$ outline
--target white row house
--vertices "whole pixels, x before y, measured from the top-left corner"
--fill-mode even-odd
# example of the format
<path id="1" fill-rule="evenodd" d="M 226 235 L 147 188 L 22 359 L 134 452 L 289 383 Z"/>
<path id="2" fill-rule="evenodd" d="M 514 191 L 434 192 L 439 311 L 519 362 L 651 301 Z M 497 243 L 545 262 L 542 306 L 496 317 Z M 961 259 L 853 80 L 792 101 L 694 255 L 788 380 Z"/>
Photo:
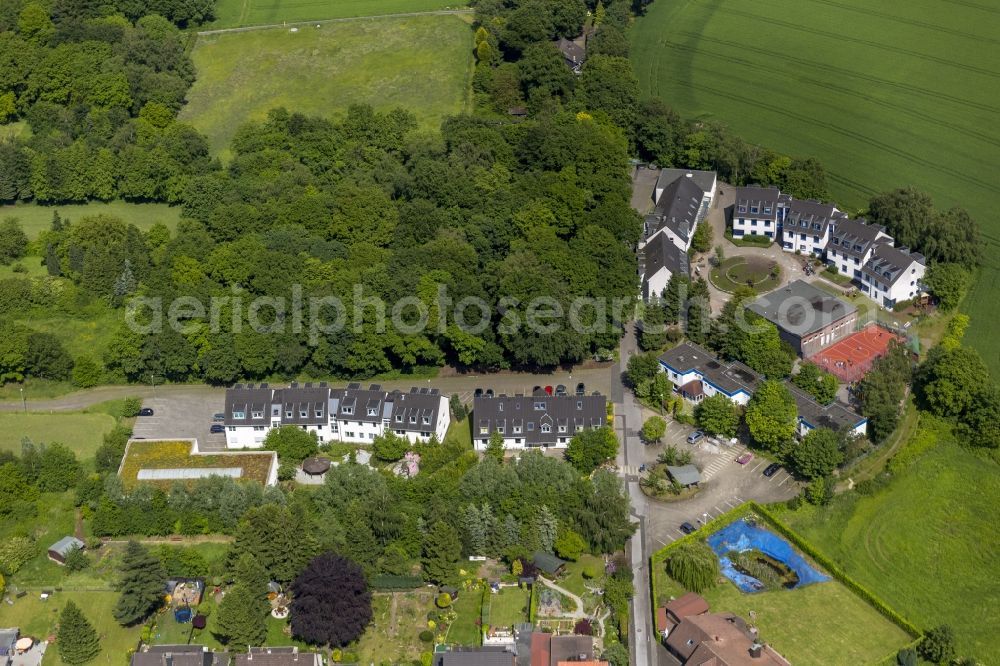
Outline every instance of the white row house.
<path id="1" fill-rule="evenodd" d="M 739 362 L 722 362 L 701 346 L 689 342 L 685 342 L 660 355 L 659 360 L 662 371 L 666 373 L 674 387 L 674 392 L 695 403 L 700 402 L 706 397 L 718 394 L 724 395 L 735 403 L 743 406 L 747 404 L 763 378 L 747 366 Z M 825 427 L 836 431 L 849 430 L 853 435 L 862 436 L 866 435 L 867 419 L 845 404 L 838 401 L 825 405 L 818 404 L 813 398 L 786 379 L 785 384 L 796 401 L 798 414 L 798 435 L 803 436 L 816 427 Z"/>
<path id="2" fill-rule="evenodd" d="M 344 388 L 331 388 L 323 381 L 314 387 L 310 382 L 301 386 L 295 383 L 286 388 L 271 388 L 266 384 L 236 385 L 226 391 L 224 423 L 227 447 L 233 449 L 260 448 L 270 429 L 290 425 L 315 433 L 319 442 L 338 441 L 370 444 L 378 436 L 390 431 L 413 442 L 430 440 L 432 436 L 443 439 L 450 424 L 449 401 L 435 389 L 414 387 L 407 393 L 396 391 L 386 392 L 377 384 L 365 389 L 355 382 Z"/>
<path id="3" fill-rule="evenodd" d="M 912 299 L 919 295 L 927 265 L 924 257 L 905 248 L 894 248 L 894 240 L 881 226 L 868 224 L 863 220 L 853 220 L 833 205 L 810 200 L 797 200 L 773 187 L 765 188 L 750 186 L 737 188 L 732 220 L 732 232 L 735 239 L 755 234 L 779 240 L 783 250 L 822 258 L 842 275 L 848 276 L 866 293 L 882 307 L 891 308 L 901 301 Z"/>
<path id="4" fill-rule="evenodd" d="M 672 276 L 676 274 L 690 275 L 688 255 L 696 228 L 704 219 L 713 202 L 717 184 L 716 172 L 678 169 L 664 169 L 660 171 L 653 195 L 655 204 L 653 212 L 645 217 L 643 239 L 639 245 L 639 272 L 642 288 L 642 295 L 645 300 L 660 296 Z"/>
<path id="5" fill-rule="evenodd" d="M 475 449 L 480 451 L 485 450 L 493 433 L 498 433 L 503 436 L 505 449 L 548 448 L 565 448 L 576 434 L 586 430 L 599 428 L 607 424 L 606 397 L 598 394 L 587 396 L 553 396 L 540 389 L 530 396 L 514 395 L 479 396 L 474 398 L 473 416 L 474 422 L 473 440 Z"/>

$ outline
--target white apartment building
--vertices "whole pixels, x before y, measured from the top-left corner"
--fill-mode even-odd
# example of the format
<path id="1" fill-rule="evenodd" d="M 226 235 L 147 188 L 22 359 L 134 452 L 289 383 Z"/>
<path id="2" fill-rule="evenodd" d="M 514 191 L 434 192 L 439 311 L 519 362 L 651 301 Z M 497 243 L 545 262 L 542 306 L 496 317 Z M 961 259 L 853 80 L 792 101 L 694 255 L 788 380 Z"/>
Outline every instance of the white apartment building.
<path id="1" fill-rule="evenodd" d="M 270 429 L 290 425 L 316 434 L 318 442 L 339 441 L 370 445 L 375 438 L 389 430 L 413 442 L 430 440 L 433 435 L 442 441 L 450 424 L 448 400 L 435 389 L 414 387 L 407 393 L 396 391 L 386 392 L 377 384 L 365 389 L 355 382 L 345 388 L 331 389 L 323 382 L 314 387 L 310 382 L 302 386 L 295 383 L 286 388 L 273 389 L 264 384 L 257 386 L 239 384 L 227 390 L 224 423 L 227 447 L 232 449 L 260 448 Z"/>

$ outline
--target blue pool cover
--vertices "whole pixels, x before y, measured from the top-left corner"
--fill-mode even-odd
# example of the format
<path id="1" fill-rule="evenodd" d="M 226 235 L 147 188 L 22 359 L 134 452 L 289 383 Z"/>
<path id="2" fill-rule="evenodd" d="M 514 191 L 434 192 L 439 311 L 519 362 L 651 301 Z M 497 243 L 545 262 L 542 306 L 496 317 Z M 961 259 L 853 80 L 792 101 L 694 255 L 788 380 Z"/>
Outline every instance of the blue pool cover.
<path id="1" fill-rule="evenodd" d="M 708 537 L 707 542 L 720 559 L 722 573 L 736 584 L 742 591 L 750 593 L 762 590 L 763 586 L 758 580 L 735 569 L 726 554 L 733 551 L 743 552 L 749 550 L 757 550 L 785 564 L 797 574 L 799 581 L 796 587 L 829 580 L 831 578 L 822 574 L 813 567 L 783 538 L 761 527 L 739 520 L 722 529 Z"/>

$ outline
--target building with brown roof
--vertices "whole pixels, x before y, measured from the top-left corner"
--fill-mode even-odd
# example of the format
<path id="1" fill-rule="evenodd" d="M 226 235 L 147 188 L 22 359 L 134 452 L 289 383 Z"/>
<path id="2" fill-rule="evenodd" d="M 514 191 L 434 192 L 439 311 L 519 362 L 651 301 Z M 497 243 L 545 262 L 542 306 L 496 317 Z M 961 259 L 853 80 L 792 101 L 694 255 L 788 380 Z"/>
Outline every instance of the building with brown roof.
<path id="1" fill-rule="evenodd" d="M 558 636 L 541 632 L 533 632 L 531 636 L 531 655 L 530 666 L 608 666 L 608 662 L 602 661 L 595 658 L 594 651 L 593 638 L 589 636 L 573 635 L 564 635 Z"/>
<path id="2" fill-rule="evenodd" d="M 672 600 L 663 607 L 657 608 L 657 630 L 664 638 L 687 617 L 704 614 L 709 611 L 709 604 L 704 598 L 694 592 L 688 592 L 680 597 Z"/>
<path id="3" fill-rule="evenodd" d="M 749 629 L 742 619 L 730 613 L 705 613 L 687 616 L 670 632 L 665 641 L 668 651 L 685 666 L 790 666 L 789 662 L 769 646 L 758 642 L 755 632 Z"/>

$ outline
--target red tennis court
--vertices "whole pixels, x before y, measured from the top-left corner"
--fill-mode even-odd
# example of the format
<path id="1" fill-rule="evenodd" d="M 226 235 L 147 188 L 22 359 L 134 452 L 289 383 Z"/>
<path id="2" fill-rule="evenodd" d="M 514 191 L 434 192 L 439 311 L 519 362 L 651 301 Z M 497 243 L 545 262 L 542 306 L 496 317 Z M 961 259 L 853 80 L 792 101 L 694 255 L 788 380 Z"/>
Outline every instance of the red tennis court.
<path id="1" fill-rule="evenodd" d="M 870 325 L 860 331 L 834 344 L 811 357 L 810 360 L 839 378 L 842 382 L 851 383 L 858 381 L 867 373 L 875 359 L 885 354 L 888 346 L 893 339 L 903 342 L 903 338 L 877 325 Z"/>

